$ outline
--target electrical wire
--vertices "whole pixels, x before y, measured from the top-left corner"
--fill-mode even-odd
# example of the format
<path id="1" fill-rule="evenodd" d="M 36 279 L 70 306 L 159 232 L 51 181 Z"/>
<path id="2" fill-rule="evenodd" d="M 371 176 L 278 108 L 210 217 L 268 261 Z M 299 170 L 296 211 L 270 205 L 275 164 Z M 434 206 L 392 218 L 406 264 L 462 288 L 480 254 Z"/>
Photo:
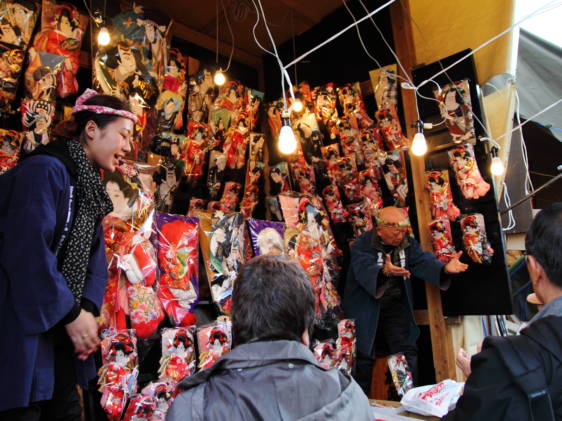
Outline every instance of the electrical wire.
<path id="1" fill-rule="evenodd" d="M 350 29 L 358 24 L 374 15 L 396 1 L 397 0 L 389 0 L 389 1 L 360 19 L 343 29 L 326 40 L 314 47 L 291 62 L 284 67 L 287 68 L 297 63 L 315 51 L 337 38 L 341 35 L 346 32 Z"/>
<path id="2" fill-rule="evenodd" d="M 235 39 L 234 33 L 231 26 L 229 17 L 224 4 L 223 0 L 220 0 L 220 2 L 225 18 L 229 31 L 231 38 L 231 49 L 229 58 L 226 69 L 223 71 L 227 72 L 230 68 L 234 51 Z"/>
<path id="3" fill-rule="evenodd" d="M 374 61 L 378 68 L 382 68 L 383 66 L 370 54 L 365 45 L 360 32 L 359 25 L 356 24 L 355 28 L 360 42 L 363 49 L 367 56 L 373 61 Z M 342 2 L 344 6 L 352 18 L 354 22 L 357 22 L 355 17 L 353 13 L 347 4 L 346 0 L 342 0 Z"/>
<path id="4" fill-rule="evenodd" d="M 263 46 L 257 38 L 256 31 L 256 29 L 259 24 L 261 17 L 258 7 L 254 0 L 251 0 L 254 7 L 257 15 L 257 19 L 254 25 L 253 24 L 252 32 L 254 40 L 260 49 L 262 49 L 264 52 L 276 57 L 274 53 Z"/>
<path id="5" fill-rule="evenodd" d="M 524 17 L 514 24 L 510 26 L 498 34 L 484 42 L 474 49 L 445 68 L 435 74 L 418 85 L 418 89 L 429 82 L 429 79 L 434 79 L 442 74 L 446 72 L 467 58 L 473 55 L 478 51 L 504 35 L 520 25 L 525 21 L 537 15 L 545 12 L 549 10 L 553 9 L 553 4 L 558 3 L 557 7 L 562 3 L 558 0 L 553 0 L 553 1 L 541 7 L 532 13 Z"/>
<path id="6" fill-rule="evenodd" d="M 528 195 L 532 191 L 534 191 L 534 186 L 531 179 L 529 171 L 529 166 L 527 149 L 522 128 L 521 127 L 520 103 L 520 99 L 518 94 L 517 89 L 515 89 L 516 109 L 516 116 L 517 122 L 520 127 L 521 146 L 521 150 L 523 162 L 526 170 L 524 188 L 525 186 L 525 194 Z"/>
<path id="7" fill-rule="evenodd" d="M 503 180 L 503 196 L 504 202 L 507 210 L 511 207 L 511 199 L 509 195 L 507 184 Z M 516 224 L 515 218 L 514 218 L 512 210 L 508 210 L 508 226 L 504 228 L 503 226 L 502 229 L 504 231 L 509 231 L 515 228 Z"/>

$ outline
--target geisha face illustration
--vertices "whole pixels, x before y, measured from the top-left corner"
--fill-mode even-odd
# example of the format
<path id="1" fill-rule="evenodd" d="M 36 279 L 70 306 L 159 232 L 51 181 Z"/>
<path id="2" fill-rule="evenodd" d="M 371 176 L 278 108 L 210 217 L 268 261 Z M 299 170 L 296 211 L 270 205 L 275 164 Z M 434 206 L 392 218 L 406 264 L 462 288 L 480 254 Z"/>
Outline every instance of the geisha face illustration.
<path id="1" fill-rule="evenodd" d="M 65 7 L 60 10 L 60 14 L 56 19 L 57 24 L 56 25 L 57 31 L 63 34 L 67 38 L 76 38 L 75 32 L 78 27 L 77 23 L 73 20 L 70 12 L 68 8 Z"/>
<path id="2" fill-rule="evenodd" d="M 177 78 L 179 75 L 179 68 L 177 60 L 171 59 L 169 62 L 167 69 L 167 74 L 172 77 Z M 198 90 L 198 85 L 194 84 L 197 88 Z"/>
<path id="3" fill-rule="evenodd" d="M 462 102 L 462 97 L 460 93 L 455 89 L 451 89 L 446 95 L 445 98 L 444 103 L 445 101 L 445 107 L 447 111 L 453 111 L 457 110 L 460 106 Z"/>
<path id="4" fill-rule="evenodd" d="M 278 255 L 283 253 L 284 249 L 284 244 L 283 239 L 278 231 L 273 228 L 269 227 L 264 229 L 257 235 L 257 242 L 259 250 L 261 255 L 268 254 L 273 254 Z"/>
<path id="5" fill-rule="evenodd" d="M 228 346 L 228 337 L 225 332 L 217 328 L 211 330 L 209 337 L 209 342 L 208 346 L 209 350 L 218 354 L 222 354 L 225 350 L 224 348 Z"/>

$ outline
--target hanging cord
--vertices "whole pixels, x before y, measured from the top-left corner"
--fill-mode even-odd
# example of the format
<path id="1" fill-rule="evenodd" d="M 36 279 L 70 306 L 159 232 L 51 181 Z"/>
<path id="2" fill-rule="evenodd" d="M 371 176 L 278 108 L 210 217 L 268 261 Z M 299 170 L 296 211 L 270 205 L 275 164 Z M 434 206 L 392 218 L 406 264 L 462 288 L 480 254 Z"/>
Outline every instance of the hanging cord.
<path id="1" fill-rule="evenodd" d="M 293 85 L 291 81 L 290 77 L 279 56 L 274 39 L 270 31 L 264 11 L 260 0 L 256 0 L 263 19 L 265 28 L 271 43 L 273 47 L 274 55 L 276 58 L 279 65 L 282 76 L 282 91 L 283 95 L 284 109 L 288 110 L 284 86 L 285 78 L 289 86 L 290 94 L 293 99 L 295 98 L 293 89 Z"/>
<path id="2" fill-rule="evenodd" d="M 228 72 L 230 68 L 231 63 L 234 51 L 235 39 L 235 38 L 231 25 L 229 17 L 224 4 L 223 0 L 220 0 L 220 2 L 225 18 L 230 35 L 231 39 L 231 49 L 227 66 L 224 72 Z"/>
<path id="3" fill-rule="evenodd" d="M 507 184 L 503 180 L 503 196 L 504 202 L 507 210 L 511 207 L 511 199 L 509 195 Z M 514 229 L 516 225 L 516 223 L 515 219 L 513 215 L 513 211 L 509 209 L 508 214 L 508 226 L 504 228 L 503 226 L 502 229 L 504 231 L 508 231 Z"/>
<path id="4" fill-rule="evenodd" d="M 528 194 L 535 189 L 531 179 L 530 174 L 530 170 L 529 166 L 527 149 L 526 144 L 524 138 L 523 131 L 521 127 L 520 102 L 520 100 L 517 89 L 515 89 L 516 109 L 516 116 L 517 122 L 520 128 L 521 146 L 521 151 L 524 165 L 526 170 L 525 175 L 525 185 L 524 183 L 525 190 L 525 194 Z"/>
<path id="5" fill-rule="evenodd" d="M 274 53 L 270 50 L 264 47 L 257 38 L 256 31 L 256 29 L 259 24 L 261 17 L 258 7 L 254 0 L 251 0 L 254 6 L 256 12 L 257 18 L 257 19 L 254 25 L 253 24 L 252 32 L 254 40 L 260 49 L 269 54 L 275 57 L 276 57 Z"/>
<path id="6" fill-rule="evenodd" d="M 342 2 L 344 6 L 356 24 L 355 28 L 360 42 L 363 49 L 367 56 L 373 61 L 374 61 L 378 68 L 382 68 L 383 66 L 370 54 L 365 45 L 360 32 L 359 25 L 357 25 L 357 21 L 353 13 L 347 4 L 346 0 L 342 0 Z M 295 66 L 296 68 L 296 63 Z"/>
<path id="7" fill-rule="evenodd" d="M 337 33 L 300 56 L 285 66 L 287 68 L 297 63 L 315 51 L 337 38 L 344 33 L 358 24 L 379 12 L 397 0 L 389 0 L 389 1 L 355 22 L 351 24 Z"/>

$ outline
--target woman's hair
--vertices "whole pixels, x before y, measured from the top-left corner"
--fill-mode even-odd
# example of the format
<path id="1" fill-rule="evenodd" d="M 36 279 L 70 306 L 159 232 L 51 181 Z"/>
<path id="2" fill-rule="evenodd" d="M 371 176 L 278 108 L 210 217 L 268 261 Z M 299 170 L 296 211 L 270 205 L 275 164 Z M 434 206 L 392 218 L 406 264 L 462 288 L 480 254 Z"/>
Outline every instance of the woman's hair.
<path id="1" fill-rule="evenodd" d="M 71 119 L 60 122 L 53 130 L 53 135 L 70 138 L 79 138 L 85 127 L 88 121 L 93 121 L 98 127 L 102 129 L 110 123 L 121 117 L 117 115 L 107 114 L 98 114 L 94 112 L 84 110 L 73 114 Z M 99 94 L 84 101 L 84 105 L 96 105 L 108 107 L 117 110 L 123 110 L 130 111 L 129 106 L 124 102 L 115 96 Z"/>

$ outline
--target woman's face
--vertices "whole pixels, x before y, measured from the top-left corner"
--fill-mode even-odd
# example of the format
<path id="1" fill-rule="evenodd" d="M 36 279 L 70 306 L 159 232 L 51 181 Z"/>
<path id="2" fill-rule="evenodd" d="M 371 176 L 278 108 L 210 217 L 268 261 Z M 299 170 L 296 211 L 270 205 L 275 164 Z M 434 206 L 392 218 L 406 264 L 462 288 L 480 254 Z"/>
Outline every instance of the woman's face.
<path id="1" fill-rule="evenodd" d="M 88 122 L 85 129 L 85 133 L 87 137 L 87 141 L 85 149 L 87 157 L 105 170 L 113 172 L 120 163 L 131 150 L 130 144 L 134 127 L 132 120 L 122 117 L 120 117 L 106 125 L 103 129 L 99 128 L 93 121 Z"/>
<path id="2" fill-rule="evenodd" d="M 136 70 L 136 62 L 134 56 L 134 55 L 131 49 L 119 48 L 120 65 L 124 70 L 128 72 L 132 72 Z"/>
<path id="3" fill-rule="evenodd" d="M 68 17 L 64 15 L 62 15 L 59 24 L 59 28 L 60 32 L 61 32 L 69 37 L 72 35 L 73 31 Z"/>

